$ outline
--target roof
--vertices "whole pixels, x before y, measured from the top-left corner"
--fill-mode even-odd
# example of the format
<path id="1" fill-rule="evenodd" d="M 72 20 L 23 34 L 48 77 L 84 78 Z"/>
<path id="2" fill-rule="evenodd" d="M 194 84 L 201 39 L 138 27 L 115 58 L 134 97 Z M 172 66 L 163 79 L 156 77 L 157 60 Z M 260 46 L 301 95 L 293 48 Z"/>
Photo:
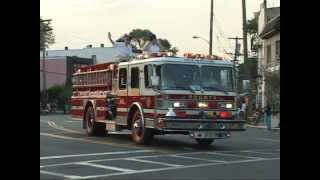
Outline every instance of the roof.
<path id="1" fill-rule="evenodd" d="M 268 22 L 275 17 L 280 16 L 280 7 L 274 7 L 270 8 L 267 8 L 266 10 L 267 22 Z"/>
<path id="2" fill-rule="evenodd" d="M 139 60 L 135 60 L 127 62 L 123 62 L 118 65 L 136 64 L 152 62 L 162 64 L 163 62 L 170 63 L 188 64 L 192 64 L 211 65 L 224 66 L 228 66 L 232 67 L 233 65 L 234 64 L 230 61 L 224 60 L 207 60 L 209 59 L 198 60 L 181 57 L 157 57 L 153 58 Z"/>
<path id="3" fill-rule="evenodd" d="M 280 32 L 280 15 L 277 16 L 272 19 L 267 23 L 262 31 L 259 36 L 263 39 L 266 39 L 270 37 L 275 34 Z"/>

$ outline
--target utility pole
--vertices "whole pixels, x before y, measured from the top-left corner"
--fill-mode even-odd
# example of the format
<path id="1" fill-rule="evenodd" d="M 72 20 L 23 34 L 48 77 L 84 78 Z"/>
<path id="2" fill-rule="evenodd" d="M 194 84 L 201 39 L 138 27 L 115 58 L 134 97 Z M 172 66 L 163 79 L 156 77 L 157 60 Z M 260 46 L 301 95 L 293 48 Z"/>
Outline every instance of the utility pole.
<path id="1" fill-rule="evenodd" d="M 46 99 L 47 101 L 46 97 L 47 99 L 46 92 L 46 70 L 45 55 L 46 54 L 45 51 L 46 51 L 44 47 L 43 50 L 43 60 L 42 64 L 43 78 L 43 100 L 46 105 Z"/>
<path id="2" fill-rule="evenodd" d="M 246 19 L 246 0 L 242 0 L 242 12 L 243 30 L 243 36 L 244 60 L 244 71 L 249 75 L 250 83 L 251 81 L 251 72 L 249 68 L 248 57 L 247 40 L 247 36 Z M 247 108 L 246 118 L 247 120 L 249 116 L 250 118 L 252 114 L 252 98 L 253 98 L 251 93 L 250 91 Z M 250 84 L 251 86 L 251 83 Z"/>
<path id="3" fill-rule="evenodd" d="M 244 38 L 234 37 L 229 37 L 231 38 L 227 38 L 230 39 L 235 40 L 235 50 L 233 64 L 234 74 L 236 85 L 235 85 L 236 87 L 234 88 L 238 89 L 238 70 L 236 68 L 236 64 L 238 61 L 237 57 L 243 54 L 240 54 L 240 47 L 237 45 L 239 45 L 238 40 L 242 40 Z"/>
<path id="4" fill-rule="evenodd" d="M 209 51 L 209 55 L 212 55 L 212 49 L 213 41 L 212 37 L 213 25 L 213 0 L 211 0 L 211 4 L 210 19 L 210 33 L 209 38 L 210 36 Z"/>
<path id="5" fill-rule="evenodd" d="M 248 55 L 247 42 L 247 35 L 246 20 L 246 1 L 244 0 L 242 0 L 242 11 L 243 27 L 243 38 L 244 54 L 244 62 L 245 64 L 248 59 Z"/>

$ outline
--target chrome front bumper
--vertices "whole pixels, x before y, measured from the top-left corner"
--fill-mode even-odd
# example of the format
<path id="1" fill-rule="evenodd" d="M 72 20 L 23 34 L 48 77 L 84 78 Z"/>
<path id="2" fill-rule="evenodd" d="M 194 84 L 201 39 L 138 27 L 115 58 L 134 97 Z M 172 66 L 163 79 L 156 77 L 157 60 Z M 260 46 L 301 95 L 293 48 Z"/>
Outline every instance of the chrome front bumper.
<path id="1" fill-rule="evenodd" d="M 161 118 L 160 121 L 163 121 L 164 125 L 165 126 L 161 128 L 161 130 L 166 131 L 244 131 L 245 129 L 245 121 L 243 120 L 225 120 L 219 119 L 221 120 L 203 119 L 187 119 L 167 118 Z"/>

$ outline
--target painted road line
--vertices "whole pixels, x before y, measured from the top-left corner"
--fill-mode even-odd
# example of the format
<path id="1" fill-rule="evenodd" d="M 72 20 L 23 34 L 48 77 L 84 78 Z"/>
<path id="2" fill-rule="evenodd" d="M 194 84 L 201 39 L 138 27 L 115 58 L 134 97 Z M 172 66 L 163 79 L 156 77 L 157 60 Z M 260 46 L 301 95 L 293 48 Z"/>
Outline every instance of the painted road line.
<path id="1" fill-rule="evenodd" d="M 68 178 L 66 179 L 75 179 L 82 178 L 82 176 L 67 175 L 65 174 L 52 172 L 43 170 L 40 170 L 41 175 L 42 174 L 45 174 L 54 176 L 63 177 L 64 179 Z"/>
<path id="2" fill-rule="evenodd" d="M 40 160 L 49 159 L 58 159 L 62 158 L 79 157 L 95 156 L 106 155 L 110 155 L 127 154 L 137 153 L 154 152 L 150 150 L 137 150 L 135 151 L 123 151 L 111 152 L 97 153 L 81 154 L 72 154 L 68 155 L 52 156 L 40 157 Z"/>
<path id="3" fill-rule="evenodd" d="M 82 121 L 72 120 L 71 121 L 69 120 L 65 122 L 72 123 L 80 123 Z"/>
<path id="4" fill-rule="evenodd" d="M 254 151 L 250 150 L 247 150 L 243 151 L 240 152 L 244 152 L 255 153 L 259 154 L 272 155 L 276 155 L 279 153 L 275 152 L 275 153 L 270 152 L 266 152 Z"/>
<path id="5" fill-rule="evenodd" d="M 280 142 L 280 140 L 273 139 L 265 138 L 254 138 L 252 139 L 259 140 L 273 142 L 281 143 Z"/>
<path id="6" fill-rule="evenodd" d="M 220 153 L 216 152 L 206 152 L 207 154 L 218 155 L 225 156 L 229 156 L 243 158 L 258 159 L 265 159 L 261 157 L 247 156 L 239 155 L 224 153 L 222 153 L 218 152 Z"/>
<path id="7" fill-rule="evenodd" d="M 102 165 L 91 163 L 86 162 L 83 162 L 79 163 L 75 163 L 79 165 L 84 165 L 93 167 L 105 169 L 117 171 L 126 172 L 132 172 L 136 171 L 131 169 L 127 169 L 111 166 Z"/>
<path id="8" fill-rule="evenodd" d="M 139 162 L 148 163 L 161 165 L 165 166 L 176 167 L 182 166 L 183 165 L 173 164 L 161 162 L 158 162 L 149 160 L 134 158 L 126 158 L 125 160 L 135 161 Z"/>
<path id="9" fill-rule="evenodd" d="M 49 126 L 55 129 L 56 129 L 72 133 L 81 134 L 83 134 L 83 132 L 75 130 L 70 129 L 60 126 L 56 125 L 55 122 L 51 121 L 48 121 Z"/>
<path id="10" fill-rule="evenodd" d="M 213 162 L 219 162 L 220 163 L 225 162 L 227 161 L 215 160 L 211 160 L 199 158 L 191 157 L 184 156 L 178 155 L 168 155 L 174 157 L 187 159 L 196 160 L 204 161 Z"/>
<path id="11" fill-rule="evenodd" d="M 84 176 L 78 179 L 85 179 L 98 178 L 116 176 L 134 174 L 138 174 L 150 172 L 155 172 L 169 170 L 183 169 L 190 168 L 194 168 L 208 166 L 226 165 L 231 164 L 248 163 L 252 162 L 267 161 L 278 160 L 281 158 L 270 158 L 268 159 L 252 159 L 248 160 L 234 161 L 218 163 L 208 163 L 192 165 L 181 166 L 173 167 L 169 167 L 154 169 L 149 169 L 136 171 L 130 172 L 111 173 L 110 174 L 98 175 Z"/>
<path id="12" fill-rule="evenodd" d="M 67 136 L 58 135 L 56 134 L 52 134 L 48 133 L 40 132 L 40 135 L 45 136 L 56 138 L 63 139 L 78 141 L 92 143 L 99 144 L 108 145 L 116 147 L 122 147 L 134 149 L 141 149 L 143 148 L 134 147 L 134 143 L 124 144 L 119 144 L 110 142 L 102 141 L 98 141 L 90 139 L 78 138 L 71 137 Z"/>
<path id="13" fill-rule="evenodd" d="M 115 147 L 120 147 L 134 149 L 146 149 L 154 151 L 161 153 L 174 153 L 177 151 L 169 150 L 160 150 L 156 148 L 142 147 L 137 147 L 135 143 L 131 143 L 123 144 L 115 143 L 104 141 L 98 141 L 90 139 L 80 138 L 76 138 L 68 136 L 64 136 L 60 135 L 47 133 L 43 132 L 40 132 L 40 135 L 50 137 L 62 139 L 66 139 L 69 140 L 85 142 L 98 144 L 114 146 Z"/>
<path id="14" fill-rule="evenodd" d="M 85 161 L 71 162 L 55 164 L 46 165 L 42 165 L 41 168 L 50 167 L 60 166 L 67 165 L 71 165 L 75 163 L 79 163 L 86 162 L 90 163 L 103 162 L 107 161 L 122 160 L 127 160 L 128 157 L 124 157 L 120 158 L 112 158 L 106 159 L 90 160 Z M 171 155 L 182 155 L 180 154 L 163 154 L 159 155 L 152 155 L 134 156 L 129 158 L 136 158 L 134 159 L 143 158 L 148 158 L 161 157 Z M 194 152 L 192 153 L 187 153 L 189 154 L 196 154 L 199 152 Z M 155 152 L 157 151 L 152 151 Z M 182 153 L 185 154 L 186 154 L 186 153 Z"/>

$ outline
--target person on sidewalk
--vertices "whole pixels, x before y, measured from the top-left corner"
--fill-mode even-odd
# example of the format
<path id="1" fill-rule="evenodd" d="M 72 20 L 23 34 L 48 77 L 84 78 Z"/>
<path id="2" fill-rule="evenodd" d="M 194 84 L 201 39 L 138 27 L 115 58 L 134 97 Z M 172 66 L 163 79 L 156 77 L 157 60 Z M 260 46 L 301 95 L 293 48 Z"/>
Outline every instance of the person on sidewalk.
<path id="1" fill-rule="evenodd" d="M 271 131 L 271 127 L 272 113 L 271 107 L 269 103 L 267 103 L 267 105 L 265 109 L 265 121 L 267 128 L 268 131 Z"/>
<path id="2" fill-rule="evenodd" d="M 241 105 L 240 114 L 239 112 L 240 118 L 241 120 L 245 120 L 246 115 L 245 117 L 246 113 L 246 104 L 244 100 L 243 101 Z"/>

